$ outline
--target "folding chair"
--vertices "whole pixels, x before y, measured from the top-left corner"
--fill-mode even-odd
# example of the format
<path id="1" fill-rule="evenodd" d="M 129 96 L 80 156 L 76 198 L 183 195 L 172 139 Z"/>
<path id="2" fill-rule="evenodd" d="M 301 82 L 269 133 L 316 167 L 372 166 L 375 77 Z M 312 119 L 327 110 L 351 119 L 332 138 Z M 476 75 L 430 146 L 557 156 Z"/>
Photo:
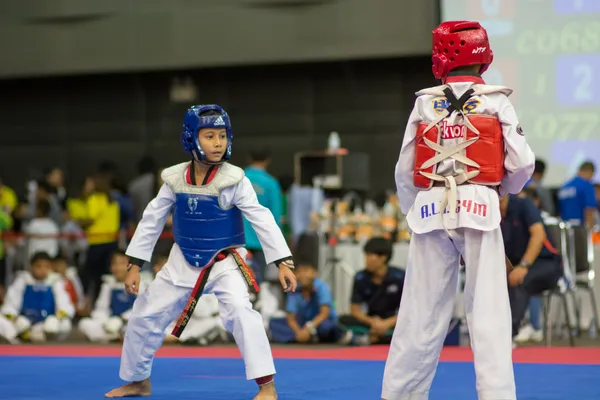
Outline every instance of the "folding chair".
<path id="1" fill-rule="evenodd" d="M 565 316 L 570 346 L 575 347 L 575 336 L 576 332 L 573 331 L 571 321 L 568 304 L 568 297 L 570 296 L 575 308 L 576 320 L 579 320 L 579 314 L 574 289 L 573 291 L 572 264 L 569 255 L 569 226 L 563 222 L 556 219 L 547 219 L 545 223 L 548 233 L 559 251 L 563 270 L 563 275 L 559 280 L 554 288 L 542 292 L 543 304 L 544 326 L 543 328 L 546 347 L 551 345 L 552 335 L 551 313 L 552 299 L 555 297 L 560 297 L 562 303 Z"/>
<path id="2" fill-rule="evenodd" d="M 592 233 L 583 226 L 574 224 L 571 228 L 573 232 L 573 252 L 572 259 L 575 269 L 575 284 L 577 288 L 588 293 L 592 312 L 592 320 L 589 328 L 591 333 L 595 330 L 596 335 L 600 328 L 600 323 L 594 288 L 595 273 L 594 266 L 594 255 L 592 237 Z"/>

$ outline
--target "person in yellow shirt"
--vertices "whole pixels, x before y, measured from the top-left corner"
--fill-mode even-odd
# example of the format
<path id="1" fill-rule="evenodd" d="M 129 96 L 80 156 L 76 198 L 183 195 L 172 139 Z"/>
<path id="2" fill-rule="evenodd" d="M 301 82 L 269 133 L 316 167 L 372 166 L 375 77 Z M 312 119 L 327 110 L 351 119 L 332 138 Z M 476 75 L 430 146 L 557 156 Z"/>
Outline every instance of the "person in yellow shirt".
<path id="1" fill-rule="evenodd" d="M 14 210 L 18 204 L 18 199 L 13 189 L 9 187 L 4 185 L 0 177 L 0 209 L 4 210 L 6 213 L 11 214 Z"/>
<path id="2" fill-rule="evenodd" d="M 85 225 L 89 245 L 84 274 L 85 278 L 83 283 L 87 295 L 92 302 L 96 301 L 103 275 L 110 273 L 110 264 L 111 256 L 118 248 L 118 240 L 120 220 L 120 212 L 118 202 L 110 195 L 110 178 L 105 174 L 98 174 L 94 180 L 95 190 L 86 198 L 87 218 Z"/>

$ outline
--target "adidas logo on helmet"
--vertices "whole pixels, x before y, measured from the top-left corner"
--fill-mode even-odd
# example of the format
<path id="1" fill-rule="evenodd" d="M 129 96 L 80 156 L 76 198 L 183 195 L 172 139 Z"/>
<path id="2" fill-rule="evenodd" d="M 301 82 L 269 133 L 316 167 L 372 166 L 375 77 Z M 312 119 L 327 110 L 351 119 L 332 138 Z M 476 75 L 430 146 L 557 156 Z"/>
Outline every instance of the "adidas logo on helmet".
<path id="1" fill-rule="evenodd" d="M 215 126 L 223 126 L 225 125 L 225 121 L 224 123 L 222 116 L 220 116 L 215 120 L 214 125 Z"/>

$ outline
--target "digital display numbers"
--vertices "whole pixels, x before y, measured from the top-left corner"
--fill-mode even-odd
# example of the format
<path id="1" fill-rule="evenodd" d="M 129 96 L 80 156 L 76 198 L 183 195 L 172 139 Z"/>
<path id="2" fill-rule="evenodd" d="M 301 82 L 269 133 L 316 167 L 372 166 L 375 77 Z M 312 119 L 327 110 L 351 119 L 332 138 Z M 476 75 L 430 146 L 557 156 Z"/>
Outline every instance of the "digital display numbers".
<path id="1" fill-rule="evenodd" d="M 600 106 L 600 77 L 597 76 L 600 72 L 600 54 L 592 55 L 571 55 L 559 57 L 556 62 L 556 100 L 558 104 L 565 106 Z"/>

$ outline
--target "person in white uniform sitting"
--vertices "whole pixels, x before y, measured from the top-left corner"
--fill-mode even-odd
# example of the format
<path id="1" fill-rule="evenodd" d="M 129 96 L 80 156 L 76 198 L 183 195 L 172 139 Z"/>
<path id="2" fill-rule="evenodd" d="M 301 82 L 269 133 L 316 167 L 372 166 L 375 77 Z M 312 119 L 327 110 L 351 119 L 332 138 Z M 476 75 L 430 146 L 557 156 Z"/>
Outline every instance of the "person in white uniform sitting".
<path id="1" fill-rule="evenodd" d="M 30 270 L 21 272 L 8 288 L 4 303 L 0 311 L 0 335 L 12 342 L 16 342 L 17 338 L 25 341 L 42 342 L 49 340 L 64 340 L 71 331 L 72 325 L 71 320 L 74 315 L 75 311 L 62 280 L 57 278 L 52 272 L 52 258 L 46 253 L 40 252 L 33 255 L 30 261 Z"/>
<path id="2" fill-rule="evenodd" d="M 121 339 L 125 327 L 130 315 L 136 296 L 126 292 L 124 283 L 127 275 L 128 258 L 123 251 L 118 250 L 113 253 L 110 266 L 111 274 L 103 276 L 103 283 L 102 283 L 99 296 L 96 302 L 90 318 L 83 318 L 79 323 L 79 330 L 85 335 L 87 339 L 93 342 L 107 342 Z M 142 280 L 140 284 L 141 288 L 146 287 L 146 282 Z"/>

